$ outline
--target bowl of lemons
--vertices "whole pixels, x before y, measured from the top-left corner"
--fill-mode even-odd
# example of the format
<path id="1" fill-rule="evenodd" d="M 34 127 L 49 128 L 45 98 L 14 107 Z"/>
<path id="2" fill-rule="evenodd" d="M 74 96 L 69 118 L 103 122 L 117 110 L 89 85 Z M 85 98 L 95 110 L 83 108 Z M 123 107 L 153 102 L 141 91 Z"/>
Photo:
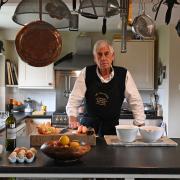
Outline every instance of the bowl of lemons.
<path id="1" fill-rule="evenodd" d="M 57 161 L 68 162 L 76 161 L 91 150 L 91 146 L 87 144 L 82 143 L 77 140 L 71 140 L 69 136 L 65 135 L 62 135 L 58 140 L 54 140 L 46 142 L 45 143 L 41 145 L 40 150 L 47 156 Z"/>

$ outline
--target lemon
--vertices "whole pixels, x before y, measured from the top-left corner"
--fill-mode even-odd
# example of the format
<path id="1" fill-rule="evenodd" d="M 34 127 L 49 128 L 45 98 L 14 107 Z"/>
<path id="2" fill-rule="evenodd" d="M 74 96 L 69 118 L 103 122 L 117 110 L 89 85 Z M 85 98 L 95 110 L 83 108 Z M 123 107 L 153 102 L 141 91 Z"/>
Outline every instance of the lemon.
<path id="1" fill-rule="evenodd" d="M 80 143 L 76 141 L 72 141 L 71 143 L 70 141 L 70 147 L 75 148 L 79 147 L 80 145 Z"/>
<path id="2" fill-rule="evenodd" d="M 60 137 L 59 142 L 63 145 L 68 145 L 70 142 L 70 138 L 66 135 L 64 135 Z"/>

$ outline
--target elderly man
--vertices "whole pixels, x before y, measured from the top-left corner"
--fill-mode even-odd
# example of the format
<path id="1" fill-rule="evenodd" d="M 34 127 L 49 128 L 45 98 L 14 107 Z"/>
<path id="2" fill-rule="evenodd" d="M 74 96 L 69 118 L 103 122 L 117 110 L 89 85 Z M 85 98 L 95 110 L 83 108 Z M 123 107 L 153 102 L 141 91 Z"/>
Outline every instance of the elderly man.
<path id="1" fill-rule="evenodd" d="M 81 72 L 75 83 L 74 87 L 71 93 L 67 104 L 66 109 L 69 119 L 69 126 L 72 128 L 77 128 L 79 125 L 79 121 L 77 120 L 78 112 L 78 108 L 84 99 L 87 112 L 85 116 L 82 120 L 83 125 L 90 126 L 95 128 L 97 134 L 100 136 L 111 134 L 116 134 L 115 126 L 119 124 L 120 110 L 125 97 L 126 98 L 132 110 L 134 118 L 134 125 L 140 126 L 144 124 L 145 117 L 143 103 L 135 84 L 129 71 L 123 67 L 119 67 L 111 66 L 115 56 L 113 47 L 105 40 L 100 40 L 95 43 L 93 51 L 94 59 L 96 65 L 89 66 L 84 68 Z"/>

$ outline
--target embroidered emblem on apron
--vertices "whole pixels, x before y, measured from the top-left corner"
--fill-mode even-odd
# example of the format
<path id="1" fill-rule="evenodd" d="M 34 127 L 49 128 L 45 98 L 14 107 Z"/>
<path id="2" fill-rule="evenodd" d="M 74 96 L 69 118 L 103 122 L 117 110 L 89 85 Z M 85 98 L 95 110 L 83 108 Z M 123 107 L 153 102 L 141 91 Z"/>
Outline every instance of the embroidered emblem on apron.
<path id="1" fill-rule="evenodd" d="M 106 93 L 100 92 L 99 92 L 95 94 L 96 104 L 100 106 L 106 106 L 109 101 L 109 97 Z"/>

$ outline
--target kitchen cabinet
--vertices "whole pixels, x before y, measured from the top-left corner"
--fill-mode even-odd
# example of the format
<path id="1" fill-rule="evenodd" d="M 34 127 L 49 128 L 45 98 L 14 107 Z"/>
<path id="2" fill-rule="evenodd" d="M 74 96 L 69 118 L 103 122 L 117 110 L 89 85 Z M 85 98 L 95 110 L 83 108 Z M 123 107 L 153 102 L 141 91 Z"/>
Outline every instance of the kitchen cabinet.
<path id="1" fill-rule="evenodd" d="M 53 63 L 47 66 L 43 67 L 34 67 L 29 65 L 23 61 L 19 58 L 18 65 L 19 74 L 18 79 L 19 84 L 18 85 L 19 88 L 39 89 L 53 89 L 54 87 L 54 76 Z"/>
<path id="2" fill-rule="evenodd" d="M 153 90 L 154 88 L 154 40 L 131 40 L 127 41 L 127 53 L 121 53 L 121 40 L 117 39 L 113 39 L 113 45 L 115 52 L 115 59 L 113 63 L 113 65 L 117 66 L 121 66 L 127 68 L 130 72 L 139 90 Z"/>

